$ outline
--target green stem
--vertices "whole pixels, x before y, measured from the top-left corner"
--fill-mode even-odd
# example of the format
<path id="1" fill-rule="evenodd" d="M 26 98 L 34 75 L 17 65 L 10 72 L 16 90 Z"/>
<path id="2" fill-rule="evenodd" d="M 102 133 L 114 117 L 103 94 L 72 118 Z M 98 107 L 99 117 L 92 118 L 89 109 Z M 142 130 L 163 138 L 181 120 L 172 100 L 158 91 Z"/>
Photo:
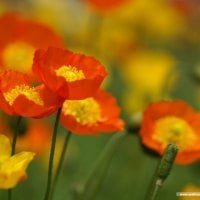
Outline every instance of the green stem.
<path id="1" fill-rule="evenodd" d="M 13 139 L 12 144 L 12 148 L 11 155 L 14 155 L 15 154 L 16 146 L 17 139 L 19 131 L 19 128 L 22 118 L 20 115 L 17 119 L 16 128 L 15 130 Z"/>
<path id="2" fill-rule="evenodd" d="M 13 140 L 12 141 L 12 145 L 11 156 L 15 154 L 16 146 L 17 139 L 19 131 L 19 126 L 22 119 L 22 118 L 20 115 L 17 119 L 16 127 L 14 133 Z M 12 200 L 12 189 L 8 189 L 8 200 Z"/>
<path id="3" fill-rule="evenodd" d="M 57 132 L 59 121 L 62 108 L 59 108 L 57 114 L 55 122 L 54 127 L 52 138 L 50 154 L 49 161 L 48 175 L 46 191 L 45 195 L 44 200 L 48 200 L 50 195 L 50 191 L 52 182 L 52 179 L 53 165 L 55 149 L 57 134 Z"/>
<path id="4" fill-rule="evenodd" d="M 159 163 L 154 176 L 149 190 L 146 195 L 145 200 L 155 200 L 159 190 L 162 186 L 164 182 L 168 176 L 170 172 L 177 153 L 178 152 L 178 148 L 177 145 L 173 144 L 169 144 L 164 154 Z"/>
<path id="5" fill-rule="evenodd" d="M 62 150 L 62 151 L 59 161 L 58 166 L 56 170 L 55 176 L 52 184 L 52 188 L 51 195 L 50 199 L 53 199 L 54 192 L 57 184 L 60 173 L 64 162 L 64 160 L 66 153 L 69 141 L 71 135 L 71 131 L 68 131 L 66 135 Z"/>
<path id="6" fill-rule="evenodd" d="M 112 158 L 118 146 L 122 141 L 123 138 L 128 135 L 128 134 L 124 132 L 122 134 L 121 132 L 119 133 L 114 134 L 107 144 L 105 148 L 101 154 L 100 155 L 94 167 L 91 171 L 88 177 L 83 185 L 81 185 L 81 188 L 75 188 L 74 198 L 77 200 L 77 199 L 82 200 L 93 200 L 95 197 L 97 193 L 102 181 L 105 176 L 107 170 L 110 164 Z"/>

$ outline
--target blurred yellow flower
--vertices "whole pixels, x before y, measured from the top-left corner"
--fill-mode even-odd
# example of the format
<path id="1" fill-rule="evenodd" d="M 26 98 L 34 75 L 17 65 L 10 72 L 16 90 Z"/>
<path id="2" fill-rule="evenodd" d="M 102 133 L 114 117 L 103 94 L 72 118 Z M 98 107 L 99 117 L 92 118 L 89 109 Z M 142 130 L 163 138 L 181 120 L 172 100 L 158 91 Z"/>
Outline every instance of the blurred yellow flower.
<path id="1" fill-rule="evenodd" d="M 200 193 L 200 186 L 198 186 L 190 183 L 188 184 L 183 188 L 181 192 Z M 200 200 L 200 196 L 182 196 L 178 198 L 180 199 L 178 200 Z"/>
<path id="2" fill-rule="evenodd" d="M 172 56 L 165 53 L 153 51 L 144 51 L 138 53 L 131 57 L 123 69 L 124 73 L 124 76 L 126 81 L 142 91 L 153 94 L 159 94 L 163 88 L 164 85 L 171 82 L 169 81 L 174 78 L 174 72 L 172 75 L 172 71 L 175 64 L 175 60 Z"/>
<path id="3" fill-rule="evenodd" d="M 131 25 L 133 25 L 135 30 L 142 31 L 145 33 L 152 34 L 159 38 L 171 38 L 178 35 L 185 30 L 185 27 L 186 23 L 184 18 L 180 14 L 170 3 L 170 2 L 163 0 L 156 0 L 152 1 L 146 0 L 133 0 L 128 4 L 127 4 L 121 12 L 117 13 L 116 18 L 116 20 L 121 20 L 125 21 Z"/>
<path id="4" fill-rule="evenodd" d="M 24 180 L 27 176 L 25 171 L 28 165 L 33 158 L 35 154 L 31 152 L 21 152 L 12 156 L 11 155 L 11 145 L 9 140 L 6 136 L 2 135 L 0 135 L 0 188 L 2 189 L 6 189 L 15 187 L 18 182 Z"/>
<path id="5" fill-rule="evenodd" d="M 160 52 L 149 51 L 145 50 L 147 51 L 139 52 L 130 58 L 127 62 L 122 69 L 123 77 L 128 87 L 128 91 L 124 98 L 124 103 L 125 109 L 129 112 L 141 111 L 150 101 L 157 100 L 161 98 L 165 97 L 172 87 L 175 81 L 176 77 L 175 68 L 174 68 L 176 63 L 174 57 L 168 54 Z"/>
<path id="6" fill-rule="evenodd" d="M 123 63 L 129 55 L 129 54 L 134 52 L 138 47 L 138 39 L 135 32 L 133 31 L 131 27 L 123 23 L 113 23 L 113 21 L 109 19 L 111 18 L 105 18 L 103 22 L 101 31 L 96 41 L 100 52 L 106 59 L 111 60 L 115 60 L 116 62 Z M 114 46 L 115 48 L 112 47 Z"/>
<path id="7" fill-rule="evenodd" d="M 76 1 L 59 1 L 55 0 L 51 1 L 47 0 L 34 0 L 33 2 L 32 0 L 32 5 L 31 14 L 34 19 L 38 19 L 39 21 L 49 25 L 51 27 L 52 27 L 61 34 L 62 34 L 66 41 L 67 41 L 67 46 L 69 41 L 70 44 L 72 39 L 73 42 L 78 42 L 76 41 L 77 39 L 79 43 L 83 38 L 81 37 L 85 37 L 85 32 L 88 27 L 87 26 L 87 22 L 89 15 L 89 11 L 84 9 L 82 2 Z M 78 24 L 75 27 L 74 24 Z M 73 21 L 70 19 L 74 19 Z M 67 37 L 69 36 L 70 38 Z"/>

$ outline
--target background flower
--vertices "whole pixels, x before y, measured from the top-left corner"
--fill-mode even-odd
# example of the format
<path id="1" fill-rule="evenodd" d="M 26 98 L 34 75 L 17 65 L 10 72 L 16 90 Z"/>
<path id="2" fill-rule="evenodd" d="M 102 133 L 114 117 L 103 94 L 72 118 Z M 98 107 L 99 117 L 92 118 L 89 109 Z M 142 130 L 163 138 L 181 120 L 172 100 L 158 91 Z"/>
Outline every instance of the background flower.
<path id="1" fill-rule="evenodd" d="M 26 18 L 20 15 L 13 13 L 9 13 L 0 17 L 0 32 L 1 36 L 0 43 L 0 61 L 1 69 L 9 69 L 16 70 L 27 73 L 32 74 L 32 67 L 33 57 L 35 49 L 40 48 L 46 48 L 49 46 L 56 46 L 60 47 L 64 45 L 60 37 L 49 27 L 39 22 L 30 19 L 26 19 Z"/>

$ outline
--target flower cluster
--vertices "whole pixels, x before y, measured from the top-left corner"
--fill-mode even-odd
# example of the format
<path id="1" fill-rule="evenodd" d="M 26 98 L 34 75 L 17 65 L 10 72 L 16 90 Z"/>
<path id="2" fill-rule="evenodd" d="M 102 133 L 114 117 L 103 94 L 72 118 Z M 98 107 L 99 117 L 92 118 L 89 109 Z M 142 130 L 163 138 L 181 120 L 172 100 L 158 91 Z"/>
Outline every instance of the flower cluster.
<path id="1" fill-rule="evenodd" d="M 89 134 L 99 132 L 111 132 L 123 129 L 123 121 L 119 119 L 119 107 L 118 107 L 115 99 L 105 91 L 98 88 L 107 74 L 105 69 L 96 59 L 80 54 L 78 54 L 59 48 L 50 47 L 46 50 L 37 50 L 35 54 L 33 65 L 33 70 L 41 81 L 53 92 L 63 99 L 61 122 L 67 129 L 77 133 L 87 133 Z"/>
<path id="2" fill-rule="evenodd" d="M 154 159 L 146 159 L 147 148 L 145 146 L 141 152 L 141 144 L 137 137 L 140 135 L 143 144 L 162 156 L 159 164 L 155 172 L 147 198 L 156 198 L 159 185 L 163 184 L 169 173 L 174 162 L 181 164 L 188 164 L 200 160 L 200 113 L 182 100 L 156 102 L 161 99 L 169 99 L 175 96 L 190 99 L 194 105 L 198 106 L 198 101 L 195 97 L 200 90 L 193 87 L 199 83 L 200 75 L 198 54 L 200 42 L 198 20 L 200 16 L 198 1 L 176 0 L 165 1 L 129 0 L 93 0 L 67 1 L 9 1 L 3 0 L 0 4 L 0 151 L 0 190 L 8 190 L 8 200 L 12 200 L 19 197 L 24 189 L 23 185 L 17 189 L 15 198 L 12 189 L 27 177 L 27 168 L 33 158 L 38 159 L 31 170 L 31 174 L 37 174 L 42 177 L 34 177 L 24 185 L 27 190 L 34 190 L 33 199 L 39 199 L 42 192 L 45 200 L 54 199 L 55 193 L 68 193 L 68 187 L 61 191 L 56 189 L 61 170 L 65 170 L 62 177 L 63 181 L 73 189 L 73 197 L 80 199 L 104 199 L 104 192 L 97 197 L 97 192 L 115 153 L 118 148 L 124 154 L 122 165 L 115 159 L 116 164 L 114 170 L 126 185 L 134 179 L 145 181 L 141 179 L 147 160 L 149 171 L 154 165 Z M 123 115 L 128 122 L 124 131 L 124 122 L 120 117 L 121 109 L 118 105 L 116 98 L 106 91 L 106 86 L 117 95 L 124 109 Z M 199 168 L 198 163 L 193 167 L 178 167 L 178 175 L 191 171 L 194 177 L 192 181 L 196 183 L 194 169 Z M 134 187 L 130 187 L 130 196 L 136 196 L 140 199 L 145 195 Z M 72 185 L 79 174 L 87 173 L 87 168 L 89 172 L 87 179 Z M 117 197 L 123 199 L 123 192 L 114 190 L 114 194 L 109 195 L 111 199 Z M 104 84 L 109 68 L 111 72 L 111 78 Z M 94 168 L 90 167 L 93 156 L 97 158 Z M 101 61 L 80 51 L 96 55 Z M 194 78 L 196 82 L 190 83 L 188 73 Z M 120 167 L 125 167 L 130 173 L 124 174 Z M 123 147 L 119 148 L 124 139 L 128 139 Z M 4 12 L 13 9 L 21 13 Z M 57 34 L 51 26 L 60 31 L 61 35 Z M 81 167 L 81 173 L 77 173 L 77 165 Z M 31 183 L 41 181 L 42 185 L 36 185 Z M 5 191 L 0 191 L 0 196 L 4 196 Z M 46 184 L 43 184 L 43 178 L 47 178 Z M 181 188 L 173 184 L 177 191 Z M 137 136 L 131 132 L 140 132 Z M 27 17 L 20 15 L 25 12 Z M 189 178 L 185 175 L 182 180 Z M 109 65 L 107 70 L 104 65 Z M 32 169 L 38 170 L 33 173 Z M 147 107 L 150 102 L 154 102 Z"/>
<path id="3" fill-rule="evenodd" d="M 119 118 L 120 110 L 114 97 L 99 87 L 107 74 L 104 66 L 98 61 L 95 58 L 81 54 L 72 52 L 70 50 L 64 49 L 62 39 L 48 27 L 39 23 L 24 18 L 15 14 L 5 14 L 0 19 L 0 32 L 3 39 L 0 40 L 0 107 L 2 111 L 12 116 L 39 118 L 45 117 L 55 112 L 62 107 L 61 119 L 61 123 L 66 129 L 79 134 L 95 134 L 98 132 L 111 132 L 123 130 L 124 125 L 123 121 Z M 0 137 L 1 148 L 0 155 L 0 188 L 10 188 L 15 186 L 19 180 L 26 176 L 24 170 L 32 159 L 34 154 L 25 152 L 26 153 L 17 154 L 11 157 L 11 148 L 7 138 L 3 136 Z M 19 166 L 15 171 L 15 165 Z"/>
<path id="4" fill-rule="evenodd" d="M 56 111 L 63 103 L 62 122 L 68 129 L 70 126 L 72 131 L 93 133 L 99 131 L 110 131 L 121 130 L 123 126 L 123 122 L 118 119 L 119 115 L 119 109 L 114 98 L 102 91 L 98 91 L 101 84 L 107 74 L 104 66 L 98 61 L 95 58 L 72 52 L 63 48 L 63 44 L 61 38 L 49 28 L 45 26 L 32 21 L 24 19 L 16 14 L 6 14 L 0 18 L 1 33 L 5 38 L 0 45 L 1 52 L 0 57 L 2 69 L 0 75 L 0 108 L 5 112 L 11 115 L 39 118 L 47 116 Z M 64 119 L 70 116 L 81 126 L 86 125 L 92 130 L 81 128 L 84 130 L 77 129 L 77 125 L 70 125 L 73 121 Z M 106 112 L 106 107 L 107 103 L 114 112 Z M 87 118 L 92 118 L 94 114 L 94 119 L 88 121 Z M 85 118 L 83 123 L 78 119 Z M 9 35 L 5 34 L 9 31 Z M 112 120 L 116 120 L 117 124 Z"/>

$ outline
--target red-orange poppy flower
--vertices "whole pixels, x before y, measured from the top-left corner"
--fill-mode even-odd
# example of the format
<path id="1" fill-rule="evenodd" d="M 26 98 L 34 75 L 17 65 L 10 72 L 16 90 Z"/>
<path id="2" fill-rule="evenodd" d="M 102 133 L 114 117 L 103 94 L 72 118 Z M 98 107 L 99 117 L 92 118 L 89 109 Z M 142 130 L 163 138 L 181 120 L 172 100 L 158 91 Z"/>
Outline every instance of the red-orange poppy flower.
<path id="1" fill-rule="evenodd" d="M 49 147 L 49 146 L 51 139 L 52 126 L 51 126 L 47 123 L 38 119 L 31 119 L 31 120 L 27 122 L 27 128 L 26 132 L 22 135 L 19 135 L 17 143 L 17 150 L 20 151 L 23 149 L 30 151 L 32 151 L 36 153 L 36 155 L 40 156 L 46 152 Z"/>
<path id="2" fill-rule="evenodd" d="M 94 94 L 98 89 L 103 80 L 107 74 L 104 67 L 96 60 L 94 58 L 80 54 L 77 54 L 70 51 L 58 48 L 50 47 L 49 46 L 48 50 L 43 50 L 41 49 L 36 51 L 33 64 L 33 70 L 38 76 L 45 84 L 50 89 L 55 92 L 60 96 L 66 99 L 77 100 L 86 98 L 94 95 Z"/>
<path id="3" fill-rule="evenodd" d="M 144 112 L 140 134 L 141 134 L 143 144 L 152 149 L 156 151 L 162 155 L 166 147 L 169 143 L 173 143 L 177 144 L 179 148 L 179 152 L 176 158 L 176 162 L 180 164 L 185 164 L 190 163 L 199 159 L 200 159 L 200 114 L 194 111 L 192 107 L 180 100 L 176 100 L 171 102 L 163 101 L 151 104 Z"/>
<path id="4" fill-rule="evenodd" d="M 99 90 L 94 96 L 81 100 L 66 100 L 63 105 L 61 116 L 61 124 L 66 128 L 73 132 L 80 134 L 93 134 L 97 132 L 111 132 L 123 130 L 124 126 L 124 122 L 119 118 L 120 110 L 114 97 L 109 94 L 103 90 Z"/>
<path id="5" fill-rule="evenodd" d="M 90 6 L 96 10 L 101 11 L 109 11 L 121 6 L 123 4 L 129 0 L 85 0 Z"/>
<path id="6" fill-rule="evenodd" d="M 12 13 L 8 13 L 0 17 L 0 33 L 1 37 L 0 42 L 0 63 L 1 69 L 8 69 L 15 70 L 27 73 L 32 74 L 32 63 L 35 49 L 40 48 L 46 48 L 49 46 L 53 46 L 62 47 L 63 44 L 60 37 L 50 28 L 38 22 L 31 20 L 26 19 L 19 15 Z"/>
<path id="7" fill-rule="evenodd" d="M 53 128 L 46 120 L 41 119 L 23 118 L 20 124 L 20 133 L 19 131 L 16 147 L 16 152 L 19 152 L 23 150 L 31 151 L 36 153 L 36 156 L 40 156 L 44 154 L 49 148 L 50 143 L 51 139 L 51 135 Z M 0 122 L 3 123 L 0 127 L 0 133 L 3 133 L 12 140 L 13 136 L 13 132 L 15 131 L 16 121 L 12 122 L 13 118 L 13 117 L 9 119 L 9 121 L 4 119 L 0 117 Z"/>
<path id="8" fill-rule="evenodd" d="M 5 112 L 11 115 L 17 115 L 27 117 L 35 117 L 37 118 L 46 116 L 56 111 L 58 107 L 62 104 L 63 100 L 52 92 L 44 85 L 42 84 L 35 87 L 32 86 L 28 76 L 20 72 L 8 70 L 1 73 L 0 76 L 0 108 Z"/>

